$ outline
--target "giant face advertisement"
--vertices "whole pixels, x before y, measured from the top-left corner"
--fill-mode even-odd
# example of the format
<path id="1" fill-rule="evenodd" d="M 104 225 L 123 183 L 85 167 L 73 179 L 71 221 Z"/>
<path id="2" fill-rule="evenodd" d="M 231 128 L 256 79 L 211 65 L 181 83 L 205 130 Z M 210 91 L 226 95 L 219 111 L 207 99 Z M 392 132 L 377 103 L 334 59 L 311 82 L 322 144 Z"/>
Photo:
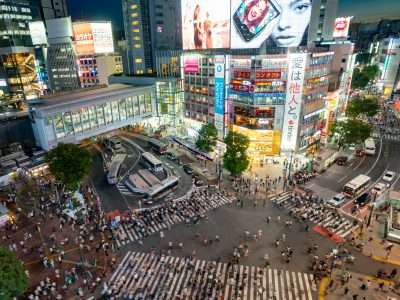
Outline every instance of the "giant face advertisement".
<path id="1" fill-rule="evenodd" d="M 264 42 L 273 47 L 297 47 L 301 45 L 307 32 L 311 16 L 312 4 L 312 0 L 231 0 L 231 48 L 259 48 Z"/>
<path id="2" fill-rule="evenodd" d="M 183 48 L 186 50 L 219 48 L 230 48 L 230 0 L 182 0 L 182 22 Z"/>
<path id="3" fill-rule="evenodd" d="M 305 44 L 312 11 L 312 0 L 197 0 L 182 0 L 182 21 L 183 49 L 188 50 L 223 48 L 243 49 L 250 48 L 259 48 L 265 41 L 269 47 L 297 47 Z"/>

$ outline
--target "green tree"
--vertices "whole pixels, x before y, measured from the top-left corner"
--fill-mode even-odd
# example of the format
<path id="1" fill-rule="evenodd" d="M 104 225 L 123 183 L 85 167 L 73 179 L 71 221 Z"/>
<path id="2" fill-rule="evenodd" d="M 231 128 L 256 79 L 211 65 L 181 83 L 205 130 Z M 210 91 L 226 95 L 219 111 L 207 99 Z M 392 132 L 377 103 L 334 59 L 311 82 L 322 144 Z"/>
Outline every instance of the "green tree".
<path id="1" fill-rule="evenodd" d="M 230 132 L 227 136 L 224 141 L 227 147 L 227 149 L 224 155 L 223 160 L 224 167 L 234 176 L 240 175 L 248 168 L 249 164 L 249 158 L 246 152 L 249 146 L 249 138 L 242 134 L 234 132 Z"/>
<path id="2" fill-rule="evenodd" d="M 207 124 L 203 125 L 199 132 L 198 139 L 197 137 L 196 143 L 196 147 L 202 151 L 211 152 L 214 148 L 216 144 L 217 140 L 217 135 L 218 133 L 216 127 L 212 124 Z"/>
<path id="3" fill-rule="evenodd" d="M 6 300 L 23 295 L 27 289 L 28 285 L 28 279 L 22 262 L 18 260 L 14 253 L 11 252 L 4 247 L 0 247 L 0 299 Z"/>
<path id="4" fill-rule="evenodd" d="M 357 119 L 349 119 L 345 121 L 338 121 L 333 124 L 331 132 L 331 136 L 336 142 L 340 148 L 354 144 L 359 144 L 363 143 L 366 139 L 370 137 L 372 131 L 372 127 L 368 124 Z"/>
<path id="5" fill-rule="evenodd" d="M 85 149 L 81 148 L 77 145 L 73 144 L 64 144 L 60 143 L 57 147 L 48 152 L 46 156 L 46 161 L 49 165 L 49 168 L 51 172 L 57 179 L 63 183 L 68 191 L 74 191 L 78 189 L 80 184 L 84 177 L 88 175 L 90 171 L 92 163 L 92 158 L 89 152 Z"/>
<path id="6" fill-rule="evenodd" d="M 349 103 L 346 111 L 346 115 L 351 118 L 373 117 L 374 116 L 378 113 L 379 109 L 378 99 L 375 97 L 364 97 L 362 98 L 358 97 L 354 97 Z"/>
<path id="7" fill-rule="evenodd" d="M 352 84 L 352 88 L 355 89 L 363 89 L 373 80 L 378 76 L 379 72 L 379 67 L 376 65 L 368 65 L 361 69 L 362 68 L 355 68 L 353 73 Z"/>

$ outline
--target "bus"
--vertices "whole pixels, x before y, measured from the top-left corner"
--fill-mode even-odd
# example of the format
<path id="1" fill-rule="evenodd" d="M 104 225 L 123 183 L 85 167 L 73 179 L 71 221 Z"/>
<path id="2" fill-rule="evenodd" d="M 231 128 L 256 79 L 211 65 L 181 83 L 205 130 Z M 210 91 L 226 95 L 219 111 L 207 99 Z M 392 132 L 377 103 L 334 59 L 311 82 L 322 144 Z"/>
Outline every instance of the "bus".
<path id="1" fill-rule="evenodd" d="M 166 153 L 168 149 L 168 145 L 167 145 L 160 141 L 156 140 L 152 139 L 154 140 L 149 140 L 148 143 L 152 150 L 156 153 L 160 155 L 162 155 Z"/>
<path id="2" fill-rule="evenodd" d="M 112 160 L 109 166 L 107 174 L 107 180 L 109 184 L 113 185 L 118 183 L 118 175 L 122 163 L 126 157 L 126 155 L 124 154 L 118 154 L 114 156 L 113 155 Z"/>
<path id="3" fill-rule="evenodd" d="M 375 143 L 374 139 L 372 138 L 367 138 L 369 139 L 365 140 L 365 153 L 368 155 L 375 155 L 376 150 Z"/>
<path id="4" fill-rule="evenodd" d="M 163 167 L 162 162 L 158 159 L 152 154 L 148 152 L 144 152 L 142 155 L 142 157 L 147 165 L 148 165 L 153 172 L 159 172 L 163 171 Z"/>
<path id="5" fill-rule="evenodd" d="M 344 186 L 343 191 L 343 192 L 346 196 L 351 198 L 355 197 L 365 190 L 369 185 L 372 179 L 368 176 L 360 174 Z"/>

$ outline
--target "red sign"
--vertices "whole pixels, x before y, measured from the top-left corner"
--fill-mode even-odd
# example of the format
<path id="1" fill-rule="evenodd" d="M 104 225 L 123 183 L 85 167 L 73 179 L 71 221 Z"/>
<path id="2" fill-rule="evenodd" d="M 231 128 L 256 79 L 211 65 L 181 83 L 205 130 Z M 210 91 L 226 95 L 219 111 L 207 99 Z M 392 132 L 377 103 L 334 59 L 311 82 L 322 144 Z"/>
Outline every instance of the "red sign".
<path id="1" fill-rule="evenodd" d="M 238 71 L 234 71 L 234 78 L 238 78 L 249 79 L 251 78 L 251 72 L 249 71 L 240 71 L 236 70 Z"/>
<path id="2" fill-rule="evenodd" d="M 280 79 L 281 77 L 281 72 L 277 71 L 273 72 L 271 71 L 257 71 L 256 74 L 256 79 Z"/>

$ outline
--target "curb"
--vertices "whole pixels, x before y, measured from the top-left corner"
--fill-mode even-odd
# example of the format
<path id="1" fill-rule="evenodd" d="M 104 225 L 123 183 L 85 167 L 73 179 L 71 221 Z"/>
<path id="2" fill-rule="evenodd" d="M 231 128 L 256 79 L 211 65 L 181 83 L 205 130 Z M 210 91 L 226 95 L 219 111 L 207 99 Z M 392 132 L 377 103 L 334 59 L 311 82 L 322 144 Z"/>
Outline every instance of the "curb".
<path id="1" fill-rule="evenodd" d="M 330 278 L 329 277 L 325 277 L 323 278 L 322 278 L 319 286 L 318 297 L 319 300 L 325 300 L 325 298 L 328 286 L 330 282 Z"/>
<path id="2" fill-rule="evenodd" d="M 396 266 L 400 266 L 400 261 L 396 260 L 387 259 L 383 257 L 380 256 L 372 255 L 371 258 L 376 261 L 381 262 L 388 264 L 391 264 Z"/>

